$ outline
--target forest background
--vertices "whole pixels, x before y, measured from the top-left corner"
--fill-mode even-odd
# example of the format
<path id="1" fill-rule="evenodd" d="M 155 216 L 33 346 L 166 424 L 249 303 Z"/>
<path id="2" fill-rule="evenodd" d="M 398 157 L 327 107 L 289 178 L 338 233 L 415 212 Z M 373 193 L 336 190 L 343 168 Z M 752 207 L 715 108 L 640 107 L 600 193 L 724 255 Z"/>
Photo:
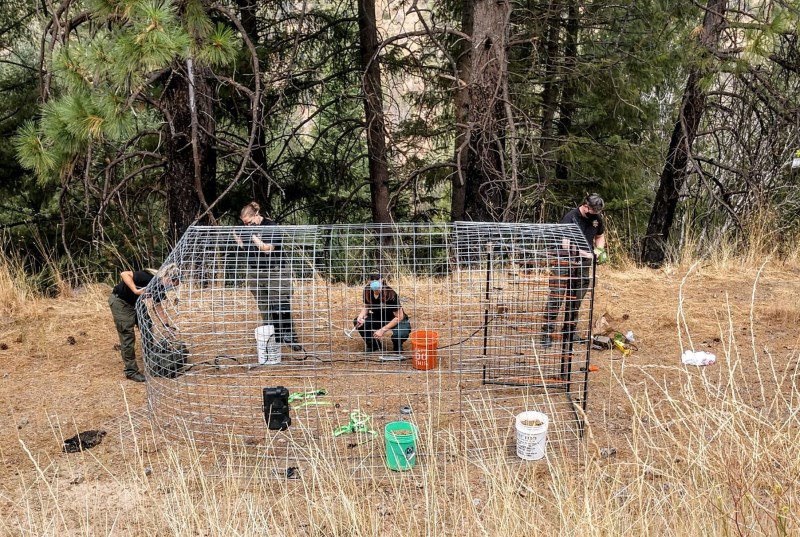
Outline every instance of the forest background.
<path id="1" fill-rule="evenodd" d="M 795 246 L 800 218 L 800 174 L 799 1 L 569 0 L 376 1 L 132 0 L 5 0 L 0 15 L 0 226 L 7 255 L 19 254 L 41 290 L 56 290 L 61 283 L 113 278 L 122 267 L 158 266 L 188 224 L 236 224 L 239 207 L 254 198 L 280 224 L 463 220 L 553 222 L 592 191 L 605 197 L 613 255 L 656 267 L 690 247 L 699 255 L 723 244 L 754 252 L 785 254 Z"/>

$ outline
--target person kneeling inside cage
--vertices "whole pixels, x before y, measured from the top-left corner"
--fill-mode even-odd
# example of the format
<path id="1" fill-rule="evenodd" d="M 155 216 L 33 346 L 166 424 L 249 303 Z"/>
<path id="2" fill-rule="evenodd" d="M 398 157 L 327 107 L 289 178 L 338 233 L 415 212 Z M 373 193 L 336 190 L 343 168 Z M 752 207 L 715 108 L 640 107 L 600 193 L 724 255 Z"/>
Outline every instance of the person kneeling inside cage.
<path id="1" fill-rule="evenodd" d="M 381 351 L 383 348 L 381 340 L 389 331 L 393 332 L 391 338 L 394 352 L 400 353 L 404 342 L 408 339 L 411 331 L 411 324 L 401 305 L 397 293 L 383 280 L 379 274 L 371 274 L 368 280 L 368 285 L 364 287 L 363 300 L 364 304 L 357 318 L 352 321 L 364 341 L 366 352 Z"/>

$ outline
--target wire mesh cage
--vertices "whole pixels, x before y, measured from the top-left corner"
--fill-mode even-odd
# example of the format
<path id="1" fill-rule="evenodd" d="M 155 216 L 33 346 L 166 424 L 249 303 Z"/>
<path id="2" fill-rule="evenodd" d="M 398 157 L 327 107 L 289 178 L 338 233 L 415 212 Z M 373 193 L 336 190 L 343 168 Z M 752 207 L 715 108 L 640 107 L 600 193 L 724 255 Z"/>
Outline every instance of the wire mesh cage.
<path id="1" fill-rule="evenodd" d="M 590 247 L 577 226 L 570 224 L 449 223 L 445 224 L 189 227 L 137 304 L 151 416 L 169 437 L 189 435 L 197 446 L 239 446 L 240 464 L 255 464 L 280 476 L 286 468 L 298 468 L 322 451 L 366 474 L 385 467 L 382 433 L 387 422 L 412 421 L 418 436 L 417 459 L 425 466 L 457 449 L 477 458 L 493 450 L 514 457 L 514 418 L 523 411 L 541 411 L 549 416 L 548 449 L 568 448 L 581 436 L 588 389 L 594 268 Z"/>

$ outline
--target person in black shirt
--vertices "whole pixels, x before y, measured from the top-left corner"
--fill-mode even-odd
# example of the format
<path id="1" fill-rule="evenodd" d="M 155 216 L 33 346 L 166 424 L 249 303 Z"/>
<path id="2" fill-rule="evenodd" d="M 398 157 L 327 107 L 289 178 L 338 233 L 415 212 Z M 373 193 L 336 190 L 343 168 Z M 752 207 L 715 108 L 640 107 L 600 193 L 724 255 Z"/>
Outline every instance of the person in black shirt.
<path id="1" fill-rule="evenodd" d="M 232 234 L 238 246 L 245 250 L 248 267 L 248 286 L 254 297 L 264 322 L 274 325 L 278 341 L 289 344 L 294 351 L 301 351 L 294 328 L 291 314 L 292 280 L 291 270 L 285 261 L 283 253 L 283 237 L 279 230 L 269 229 L 277 224 L 260 214 L 260 206 L 255 202 L 250 202 L 241 209 L 240 218 L 244 225 L 255 227 L 252 231 L 246 234 Z"/>
<path id="2" fill-rule="evenodd" d="M 135 336 L 134 327 L 139 326 L 135 305 L 138 298 L 145 294 L 145 289 L 157 273 L 154 269 L 148 269 L 143 271 L 125 271 L 120 274 L 121 281 L 114 287 L 108 301 L 119 339 L 121 356 L 124 364 L 124 374 L 127 379 L 137 382 L 144 382 L 145 378 L 137 366 L 135 355 Z M 164 325 L 168 325 L 162 313 L 161 303 L 166 297 L 167 291 L 180 283 L 179 273 L 174 265 L 169 265 L 162 270 L 162 275 L 149 296 L 152 300 L 156 314 Z"/>
<path id="3" fill-rule="evenodd" d="M 554 323 L 565 297 L 567 297 L 564 316 L 564 338 L 573 341 L 577 315 L 584 297 L 588 289 L 592 263 L 596 256 L 598 264 L 606 262 L 605 243 L 605 225 L 601 214 L 604 208 L 604 200 L 597 194 L 591 194 L 585 198 L 584 202 L 578 207 L 569 211 L 561 220 L 561 224 L 577 224 L 593 251 L 583 251 L 568 239 L 564 239 L 550 283 L 549 297 L 545 311 L 545 325 L 541 343 L 544 348 L 551 347 L 551 337 L 555 329 Z M 567 265 L 561 265 L 565 260 L 569 260 Z M 578 261 L 572 261 L 576 256 Z"/>
<path id="4" fill-rule="evenodd" d="M 383 347 L 380 340 L 387 332 L 392 331 L 391 339 L 394 353 L 402 353 L 402 345 L 409 337 L 411 330 L 411 324 L 400 303 L 398 295 L 391 287 L 386 284 L 379 274 L 371 274 L 368 279 L 368 283 L 363 292 L 363 306 L 357 317 L 352 322 L 363 339 L 366 351 L 381 351 Z"/>

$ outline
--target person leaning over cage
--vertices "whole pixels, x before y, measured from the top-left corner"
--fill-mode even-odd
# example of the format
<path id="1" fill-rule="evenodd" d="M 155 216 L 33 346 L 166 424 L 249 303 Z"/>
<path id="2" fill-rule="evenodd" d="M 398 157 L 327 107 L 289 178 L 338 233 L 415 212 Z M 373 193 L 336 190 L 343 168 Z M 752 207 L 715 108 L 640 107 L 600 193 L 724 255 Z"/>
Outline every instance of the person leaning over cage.
<path id="1" fill-rule="evenodd" d="M 365 286 L 363 294 L 363 306 L 357 317 L 353 321 L 354 326 L 364 340 L 365 350 L 370 352 L 383 350 L 381 339 L 391 330 L 392 350 L 396 353 L 401 353 L 403 344 L 409 337 L 411 330 L 411 324 L 401 305 L 397 294 L 383 279 L 379 274 L 371 274 L 368 278 L 369 283 Z"/>
<path id="2" fill-rule="evenodd" d="M 588 244 L 593 248 L 592 252 L 584 251 L 567 238 L 562 239 L 561 247 L 556 258 L 556 265 L 552 268 L 553 276 L 550 280 L 550 289 L 545 314 L 545 324 L 541 342 L 543 347 L 550 348 L 555 322 L 562 304 L 566 300 L 564 318 L 564 337 L 574 338 L 578 312 L 589 285 L 592 264 L 596 257 L 598 265 L 607 261 L 605 249 L 605 223 L 601 214 L 604 208 L 604 200 L 595 192 L 586 197 L 580 206 L 569 211 L 561 220 L 562 224 L 576 224 L 585 237 Z M 577 261 L 571 260 L 577 256 Z"/>
<path id="3" fill-rule="evenodd" d="M 291 345 L 292 350 L 301 351 L 294 328 L 291 313 L 291 303 L 292 293 L 291 272 L 284 259 L 281 233 L 265 229 L 261 226 L 276 226 L 275 222 L 261 215 L 259 204 L 254 201 L 244 206 L 240 212 L 240 219 L 245 226 L 256 226 L 260 229 L 242 237 L 236 233 L 232 234 L 238 246 L 246 250 L 247 262 L 250 270 L 248 276 L 248 286 L 253 294 L 264 322 L 274 325 L 278 341 Z"/>
<path id="4" fill-rule="evenodd" d="M 140 271 L 125 271 L 120 274 L 121 281 L 114 287 L 108 301 L 119 339 L 121 356 L 124 364 L 124 374 L 127 379 L 137 382 L 144 382 L 145 378 L 137 366 L 135 355 L 135 336 L 134 327 L 141 326 L 137 314 L 135 306 L 137 299 L 145 294 L 146 287 L 158 272 L 152 269 L 148 269 Z M 164 326 L 169 327 L 160 304 L 166 297 L 166 292 L 181 282 L 175 265 L 168 265 L 162 269 L 162 274 L 152 292 L 147 295 L 152 301 L 155 312 Z M 144 323 L 150 323 L 148 318 Z"/>

